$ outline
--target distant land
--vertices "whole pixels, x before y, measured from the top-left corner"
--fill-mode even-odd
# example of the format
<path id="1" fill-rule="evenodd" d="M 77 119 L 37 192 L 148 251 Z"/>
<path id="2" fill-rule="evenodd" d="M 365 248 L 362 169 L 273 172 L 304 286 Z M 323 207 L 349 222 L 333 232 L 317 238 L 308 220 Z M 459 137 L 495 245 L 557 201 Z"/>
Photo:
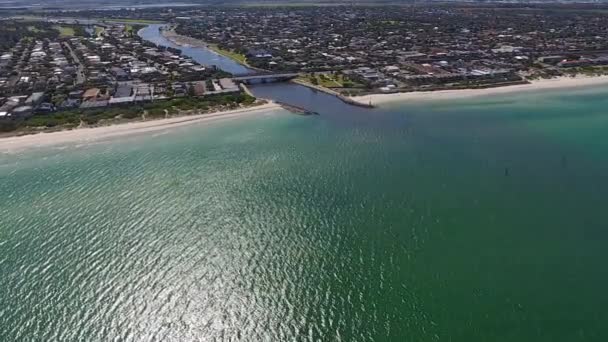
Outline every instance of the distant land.
<path id="1" fill-rule="evenodd" d="M 322 6 L 345 5 L 392 5 L 435 2 L 440 3 L 458 2 L 479 3 L 492 3 L 515 4 L 529 3 L 531 4 L 554 3 L 604 3 L 604 0 L 589 0 L 585 1 L 571 0 L 545 0 L 523 1 L 515 0 L 511 1 L 463 0 L 426 0 L 422 1 L 416 0 L 188 0 L 178 1 L 156 0 L 112 0 L 103 2 L 103 4 L 96 0 L 0 0 L 0 10 L 5 9 L 61 9 L 68 8 L 72 9 L 79 8 L 105 8 L 109 9 L 124 8 L 128 7 L 133 8 L 178 7 L 207 5 L 220 6 L 240 5 L 251 6 L 301 6 L 318 5 Z"/>

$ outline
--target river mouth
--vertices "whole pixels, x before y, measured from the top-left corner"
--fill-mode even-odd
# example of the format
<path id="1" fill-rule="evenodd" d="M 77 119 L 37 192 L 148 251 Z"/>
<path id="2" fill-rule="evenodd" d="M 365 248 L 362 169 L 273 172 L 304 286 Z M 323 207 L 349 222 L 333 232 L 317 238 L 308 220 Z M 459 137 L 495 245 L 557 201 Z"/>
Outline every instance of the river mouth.
<path id="1" fill-rule="evenodd" d="M 1 157 L 0 172 L 0 300 L 0 341 L 47 340 L 152 340 L 175 341 L 215 340 L 284 341 L 317 340 L 374 341 L 520 341 L 524 342 L 605 341 L 608 273 L 605 268 L 608 213 L 605 208 L 608 185 L 608 91 L 540 93 L 503 97 L 383 106 L 375 110 L 345 105 L 337 98 L 292 83 L 251 86 L 254 95 L 308 108 L 321 114 L 307 119 L 294 115 L 262 115 L 209 125 L 193 125 L 167 132 L 66 150 Z"/>
<path id="2" fill-rule="evenodd" d="M 283 82 L 279 83 L 254 85 L 248 87 L 256 97 L 290 105 L 291 106 L 302 108 L 306 111 L 313 113 L 325 114 L 329 114 L 337 112 L 353 112 L 361 113 L 368 112 L 369 109 L 358 108 L 346 104 L 334 96 L 299 85 L 288 82 Z M 205 47 L 180 46 L 172 42 L 162 35 L 159 29 L 167 25 L 165 24 L 151 24 L 139 31 L 138 35 L 143 39 L 160 46 L 170 47 L 180 49 L 183 55 L 191 58 L 198 63 L 205 65 L 214 65 L 223 70 L 236 76 L 257 73 L 258 71 L 244 66 L 226 56 L 220 55 Z"/>
<path id="3" fill-rule="evenodd" d="M 214 340 L 285 341 L 318 340 L 379 341 L 504 341 L 504 326 L 514 326 L 514 341 L 605 341 L 606 271 L 606 210 L 608 146 L 599 138 L 606 135 L 606 92 L 576 100 L 554 96 L 507 103 L 459 103 L 436 106 L 398 106 L 377 108 L 372 115 L 363 109 L 339 106 L 339 102 L 312 103 L 322 95 L 305 88 L 297 97 L 302 103 L 320 107 L 321 116 L 263 115 L 215 124 L 180 128 L 160 136 L 146 136 L 56 152 L 6 157 L 0 163 L 1 226 L 0 243 L 0 340 L 162 340 L 167 341 Z M 267 85 L 254 88 L 258 95 L 291 93 L 290 85 Z M 599 338 L 578 339 L 581 330 Z"/>

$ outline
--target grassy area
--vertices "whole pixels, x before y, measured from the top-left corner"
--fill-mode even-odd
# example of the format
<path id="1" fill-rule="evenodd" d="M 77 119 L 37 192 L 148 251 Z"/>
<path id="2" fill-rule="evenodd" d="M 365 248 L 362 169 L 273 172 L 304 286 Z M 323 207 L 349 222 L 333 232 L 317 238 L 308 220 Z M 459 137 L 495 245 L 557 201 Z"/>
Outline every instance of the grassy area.
<path id="1" fill-rule="evenodd" d="M 268 3 L 264 2 L 245 2 L 240 6 L 245 7 L 249 7 L 255 8 L 257 7 L 262 8 L 269 7 L 267 8 L 288 7 L 328 7 L 343 6 L 348 5 L 348 2 L 340 3 L 339 1 L 337 4 L 332 2 L 328 3 L 322 3 L 315 1 L 302 1 L 300 2 L 272 2 Z M 374 3 L 362 3 L 357 5 L 362 7 L 365 6 L 371 6 L 373 7 L 381 5 Z"/>
<path id="2" fill-rule="evenodd" d="M 320 85 L 330 88 L 333 87 L 343 87 L 344 85 L 344 76 L 341 74 L 336 75 L 332 74 L 322 74 L 317 76 L 316 76 Z"/>
<path id="3" fill-rule="evenodd" d="M 588 66 L 584 67 L 579 67 L 563 69 L 563 73 L 567 75 L 578 75 L 595 76 L 604 75 L 608 74 L 608 66 Z"/>
<path id="4" fill-rule="evenodd" d="M 351 88 L 362 87 L 363 85 L 353 81 L 349 79 L 342 74 L 330 74 L 312 74 L 302 75 L 297 78 L 300 80 L 314 85 L 318 85 L 327 88 Z"/>
<path id="5" fill-rule="evenodd" d="M 309 75 L 300 76 L 299 78 L 303 81 L 313 84 L 322 86 L 328 88 L 339 88 L 343 87 L 344 78 L 343 75 L 331 75 L 333 74 L 325 75 L 313 75 L 311 74 Z"/>
<path id="6" fill-rule="evenodd" d="M 40 16 L 28 15 L 23 15 L 19 16 L 16 16 L 12 17 L 16 20 L 27 21 L 45 21 L 45 18 L 44 18 Z"/>
<path id="7" fill-rule="evenodd" d="M 218 46 L 214 44 L 210 44 L 208 47 L 215 52 L 230 58 L 242 64 L 247 65 L 248 65 L 246 56 L 232 51 L 219 48 Z"/>
<path id="8" fill-rule="evenodd" d="M 27 27 L 28 31 L 36 33 L 41 32 L 43 31 L 38 28 L 34 26 L 29 26 Z"/>
<path id="9" fill-rule="evenodd" d="M 101 26 L 97 26 L 93 27 L 95 28 L 95 36 L 97 37 L 101 37 L 105 31 L 105 28 Z"/>
<path id="10" fill-rule="evenodd" d="M 136 19 L 122 18 L 100 18 L 99 21 L 111 22 L 122 23 L 145 24 L 160 24 L 164 23 L 163 21 L 155 20 Z"/>
<path id="11" fill-rule="evenodd" d="M 73 37 L 75 34 L 75 32 L 73 28 L 72 27 L 62 26 L 54 26 L 53 28 L 59 31 L 60 35 L 60 37 Z"/>

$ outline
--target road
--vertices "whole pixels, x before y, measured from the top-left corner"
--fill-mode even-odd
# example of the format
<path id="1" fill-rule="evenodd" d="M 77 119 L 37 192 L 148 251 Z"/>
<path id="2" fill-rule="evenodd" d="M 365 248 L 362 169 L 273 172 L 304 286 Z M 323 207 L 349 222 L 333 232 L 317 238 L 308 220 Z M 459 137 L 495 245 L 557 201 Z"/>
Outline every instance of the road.
<path id="1" fill-rule="evenodd" d="M 68 42 L 63 42 L 64 46 L 69 50 L 72 57 L 74 61 L 77 65 L 77 84 L 79 85 L 84 83 L 86 79 L 84 72 L 84 66 Z"/>

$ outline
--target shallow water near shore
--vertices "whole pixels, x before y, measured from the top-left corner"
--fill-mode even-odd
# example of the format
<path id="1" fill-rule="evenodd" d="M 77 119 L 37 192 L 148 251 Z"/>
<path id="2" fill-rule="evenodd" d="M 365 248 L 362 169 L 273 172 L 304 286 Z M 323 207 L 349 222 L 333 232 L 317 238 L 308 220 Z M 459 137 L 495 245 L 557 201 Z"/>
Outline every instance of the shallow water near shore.
<path id="1" fill-rule="evenodd" d="M 320 112 L 320 116 L 274 115 L 183 127 L 152 136 L 125 138 L 85 146 L 34 150 L 0 159 L 0 340 L 124 341 L 260 340 L 430 341 L 606 341 L 608 271 L 605 267 L 608 213 L 604 208 L 608 187 L 608 119 L 606 90 L 561 91 L 424 104 L 391 104 L 372 111 L 342 106 L 332 99 L 307 90 L 293 100 Z M 255 87 L 256 94 L 280 99 L 291 94 L 275 86 Z"/>

